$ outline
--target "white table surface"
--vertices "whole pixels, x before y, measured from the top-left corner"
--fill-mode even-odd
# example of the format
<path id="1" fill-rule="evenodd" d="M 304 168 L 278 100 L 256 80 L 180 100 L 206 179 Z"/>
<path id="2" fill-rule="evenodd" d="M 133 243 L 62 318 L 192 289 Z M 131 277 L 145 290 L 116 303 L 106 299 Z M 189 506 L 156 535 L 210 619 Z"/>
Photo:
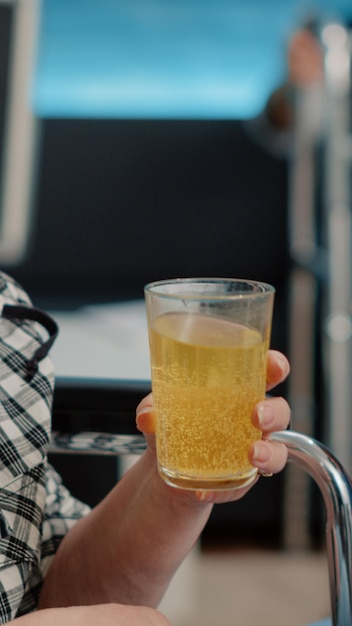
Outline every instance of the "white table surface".
<path id="1" fill-rule="evenodd" d="M 150 372 L 148 339 L 145 306 L 144 300 L 130 302 L 108 304 L 85 307 L 73 312 L 49 311 L 59 325 L 59 334 L 53 347 L 51 353 L 57 376 L 80 377 L 89 377 L 109 379 L 125 379 L 150 380 Z"/>

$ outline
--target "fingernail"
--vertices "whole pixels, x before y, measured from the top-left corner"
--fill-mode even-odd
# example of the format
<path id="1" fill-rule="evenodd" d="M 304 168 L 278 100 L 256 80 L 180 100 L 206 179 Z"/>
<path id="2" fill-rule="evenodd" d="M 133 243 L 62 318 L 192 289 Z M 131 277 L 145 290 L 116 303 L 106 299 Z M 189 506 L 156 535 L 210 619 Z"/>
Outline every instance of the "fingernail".
<path id="1" fill-rule="evenodd" d="M 255 463 L 265 463 L 269 461 L 270 459 L 270 452 L 266 446 L 258 442 L 253 445 L 253 449 L 252 460 Z"/>
<path id="2" fill-rule="evenodd" d="M 273 408 L 270 404 L 265 403 L 258 406 L 257 412 L 258 418 L 258 424 L 261 429 L 267 428 L 274 424 L 275 420 L 275 412 Z"/>
<path id="3" fill-rule="evenodd" d="M 136 415 L 137 419 L 138 418 L 143 415 L 147 414 L 151 414 L 152 413 L 152 409 L 149 407 L 145 407 L 139 410 L 137 406 Z"/>
<path id="4" fill-rule="evenodd" d="M 288 365 L 286 360 L 284 359 L 279 355 L 277 358 L 277 364 L 282 373 L 283 376 L 287 374 L 288 372 Z"/>
<path id="5" fill-rule="evenodd" d="M 155 430 L 155 416 L 153 411 L 148 407 L 137 412 L 136 418 L 136 422 L 137 428 L 141 430 L 146 433 L 153 433 Z"/>

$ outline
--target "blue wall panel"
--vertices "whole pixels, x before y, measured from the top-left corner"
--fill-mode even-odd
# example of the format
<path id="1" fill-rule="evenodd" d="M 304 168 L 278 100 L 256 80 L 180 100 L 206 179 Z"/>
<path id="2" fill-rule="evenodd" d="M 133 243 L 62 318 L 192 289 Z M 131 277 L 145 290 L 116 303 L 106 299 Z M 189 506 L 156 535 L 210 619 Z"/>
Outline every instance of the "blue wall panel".
<path id="1" fill-rule="evenodd" d="M 308 9 L 317 8 L 323 15 L 339 17 L 350 4 L 350 0 L 321 0 L 313 4 L 298 0 L 43 0 L 38 64 L 34 87 L 34 108 L 40 116 L 69 117 L 170 118 L 247 118 L 259 112 L 271 89 L 284 77 L 284 50 L 289 33 L 307 15 Z"/>

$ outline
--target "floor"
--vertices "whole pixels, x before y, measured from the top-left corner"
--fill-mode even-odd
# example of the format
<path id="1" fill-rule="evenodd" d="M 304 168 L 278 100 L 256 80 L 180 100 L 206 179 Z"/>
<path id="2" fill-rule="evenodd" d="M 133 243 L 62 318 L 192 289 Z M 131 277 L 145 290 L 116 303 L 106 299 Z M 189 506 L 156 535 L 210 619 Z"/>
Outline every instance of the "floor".
<path id="1" fill-rule="evenodd" d="M 304 626 L 328 617 L 330 613 L 330 602 L 327 563 L 324 551 L 300 552 L 271 551 L 251 549 L 239 550 L 207 550 L 203 552 L 197 547 L 177 576 L 160 608 L 168 617 L 174 626 L 250 626 L 258 624 L 262 626 Z"/>

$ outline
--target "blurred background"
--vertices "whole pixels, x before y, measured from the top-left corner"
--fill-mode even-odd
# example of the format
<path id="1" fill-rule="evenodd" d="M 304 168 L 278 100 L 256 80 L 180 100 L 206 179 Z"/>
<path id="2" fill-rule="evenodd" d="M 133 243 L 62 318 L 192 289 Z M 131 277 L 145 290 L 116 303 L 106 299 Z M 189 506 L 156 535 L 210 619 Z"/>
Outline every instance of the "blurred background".
<path id="1" fill-rule="evenodd" d="M 254 278 L 272 283 L 277 288 L 272 345 L 289 355 L 293 371 L 288 382 L 275 391 L 289 398 L 293 412 L 292 427 L 325 441 L 351 470 L 351 339 L 350 110 L 351 4 L 349 0 L 176 0 L 0 0 L 0 268 L 18 279 L 37 305 L 55 314 L 62 331 L 53 352 L 58 376 L 149 380 L 148 351 L 142 299 L 144 284 L 155 279 L 196 275 Z M 265 551 L 264 571 L 277 555 L 302 554 L 294 580 L 319 580 L 319 586 L 308 599 L 292 596 L 294 608 L 318 600 L 306 620 L 323 617 L 326 601 L 324 570 L 324 516 L 319 494 L 306 476 L 291 467 L 270 481 L 262 481 L 242 503 L 217 508 L 201 540 L 203 558 L 241 551 Z M 88 467 L 82 496 L 93 504 L 115 480 L 116 468 L 106 459 L 98 472 Z M 67 459 L 57 463 L 74 491 L 83 488 Z M 227 567 L 221 559 L 209 562 L 210 572 L 217 566 L 223 575 Z M 277 623 L 295 624 L 289 621 L 277 616 Z M 224 625 L 234 623 L 225 615 Z M 310 41 L 298 36 L 303 31 Z"/>

